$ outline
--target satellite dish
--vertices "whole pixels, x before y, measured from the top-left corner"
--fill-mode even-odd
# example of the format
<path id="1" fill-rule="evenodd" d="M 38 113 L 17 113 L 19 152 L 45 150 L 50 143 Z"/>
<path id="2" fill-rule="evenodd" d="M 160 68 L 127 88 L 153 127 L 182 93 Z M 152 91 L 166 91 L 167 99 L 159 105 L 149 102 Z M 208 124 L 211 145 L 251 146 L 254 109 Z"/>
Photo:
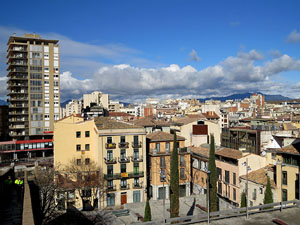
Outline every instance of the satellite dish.
<path id="1" fill-rule="evenodd" d="M 264 152 L 263 150 L 261 153 L 262 156 L 265 156 L 266 154 L 265 150 Z"/>

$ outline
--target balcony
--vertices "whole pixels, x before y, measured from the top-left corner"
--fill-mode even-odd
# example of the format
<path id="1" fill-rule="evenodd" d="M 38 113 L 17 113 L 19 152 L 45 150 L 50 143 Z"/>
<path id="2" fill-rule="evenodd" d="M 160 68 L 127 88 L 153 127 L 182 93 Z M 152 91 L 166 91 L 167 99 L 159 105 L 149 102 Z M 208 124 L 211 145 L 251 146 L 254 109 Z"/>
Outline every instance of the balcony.
<path id="1" fill-rule="evenodd" d="M 117 162 L 116 159 L 117 158 L 104 158 L 106 164 L 115 164 Z"/>
<path id="2" fill-rule="evenodd" d="M 120 190 L 126 190 L 130 189 L 130 185 L 128 184 L 122 184 L 124 185 L 120 184 Z"/>
<path id="3" fill-rule="evenodd" d="M 143 161 L 143 157 L 138 155 L 136 156 L 131 156 L 131 161 L 134 162 L 142 162 Z"/>
<path id="4" fill-rule="evenodd" d="M 109 191 L 116 191 L 116 185 L 111 185 L 107 186 L 106 190 Z"/>
<path id="5" fill-rule="evenodd" d="M 105 145 L 106 149 L 115 149 L 116 148 L 116 144 L 114 143 L 106 143 Z"/>
<path id="6" fill-rule="evenodd" d="M 144 177 L 144 172 L 142 171 L 138 172 L 134 172 L 128 173 L 128 177 L 131 178 Z"/>
<path id="7" fill-rule="evenodd" d="M 26 48 L 22 46 L 23 47 L 17 46 L 16 47 L 10 48 L 9 51 L 16 51 L 27 52 L 27 49 Z"/>
<path id="8" fill-rule="evenodd" d="M 120 179 L 121 178 L 121 174 L 119 173 L 115 173 L 111 174 L 104 174 L 104 178 L 107 180 Z"/>
<path id="9" fill-rule="evenodd" d="M 28 104 L 11 104 L 10 103 L 9 108 L 27 108 L 28 106 Z"/>
<path id="10" fill-rule="evenodd" d="M 129 143 L 127 142 L 121 142 L 117 145 L 119 145 L 119 148 L 128 148 L 129 147 Z"/>
<path id="11" fill-rule="evenodd" d="M 169 155 L 172 153 L 168 150 L 164 151 L 161 151 L 157 149 L 150 149 L 150 153 L 149 151 L 150 155 Z"/>
<path id="12" fill-rule="evenodd" d="M 141 148 L 142 146 L 142 142 L 141 141 L 139 142 L 132 142 L 132 148 Z"/>
<path id="13" fill-rule="evenodd" d="M 133 185 L 133 189 L 142 189 L 143 187 L 143 185 L 139 183 L 134 183 Z"/>
<path id="14" fill-rule="evenodd" d="M 130 162 L 130 161 L 129 157 L 123 156 L 124 157 L 119 157 L 118 159 L 119 163 L 126 163 Z"/>

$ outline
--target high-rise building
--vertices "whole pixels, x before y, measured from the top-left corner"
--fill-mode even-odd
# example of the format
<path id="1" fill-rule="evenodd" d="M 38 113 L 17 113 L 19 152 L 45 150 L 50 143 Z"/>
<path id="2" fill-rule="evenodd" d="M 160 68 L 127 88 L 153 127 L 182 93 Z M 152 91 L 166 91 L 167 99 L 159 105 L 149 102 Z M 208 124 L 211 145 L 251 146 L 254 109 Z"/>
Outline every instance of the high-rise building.
<path id="1" fill-rule="evenodd" d="M 59 119 L 60 112 L 60 82 L 59 73 L 60 69 L 59 62 L 59 49 L 58 40 L 52 40 L 42 39 L 38 34 L 24 34 L 24 37 L 10 36 L 8 41 L 7 58 L 8 83 L 9 119 L 9 133 L 12 138 L 19 139 L 27 139 L 31 136 L 39 136 L 54 130 L 54 121 Z"/>

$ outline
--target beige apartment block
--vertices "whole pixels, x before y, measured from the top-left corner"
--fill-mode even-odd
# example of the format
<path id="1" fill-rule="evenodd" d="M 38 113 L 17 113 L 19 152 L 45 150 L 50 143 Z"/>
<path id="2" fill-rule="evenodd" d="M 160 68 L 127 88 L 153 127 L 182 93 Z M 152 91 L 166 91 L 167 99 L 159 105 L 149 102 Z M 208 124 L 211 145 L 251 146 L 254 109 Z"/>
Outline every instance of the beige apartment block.
<path id="1" fill-rule="evenodd" d="M 64 112 L 65 110 L 65 114 L 64 117 L 67 117 L 75 113 L 76 114 L 81 114 L 82 112 L 82 101 L 77 99 L 73 99 L 71 102 L 67 103 Z"/>
<path id="2" fill-rule="evenodd" d="M 107 94 L 103 94 L 103 93 L 99 91 L 95 91 L 90 94 L 84 94 L 83 97 L 83 108 L 90 107 L 91 102 L 92 103 L 96 103 L 98 106 L 102 106 L 106 109 L 110 108 L 109 107 L 109 95 Z"/>
<path id="3" fill-rule="evenodd" d="M 149 163 L 149 196 L 151 196 L 153 200 L 162 199 L 164 198 L 169 199 L 170 193 L 170 171 L 171 156 L 173 151 L 174 141 L 174 135 L 172 134 L 160 131 L 156 131 L 147 135 L 147 143 L 149 151 L 148 157 Z M 180 197 L 190 196 L 191 169 L 190 167 L 191 161 L 191 155 L 188 148 L 185 148 L 184 145 L 185 138 L 177 135 L 178 156 L 179 178 L 179 191 Z M 164 180 L 162 175 L 166 176 Z"/>
<path id="4" fill-rule="evenodd" d="M 83 155 L 87 162 L 93 161 L 102 169 L 105 181 L 105 197 L 99 200 L 98 204 L 101 208 L 106 207 L 111 207 L 133 202 L 140 202 L 145 201 L 146 179 L 146 134 L 144 128 L 142 127 L 119 121 L 112 120 L 104 117 L 100 117 L 85 121 L 80 117 L 73 115 L 60 120 L 55 123 L 54 140 L 54 163 L 55 167 L 60 167 L 68 164 L 73 158 L 80 160 Z M 78 209 L 82 207 L 81 201 L 77 200 L 75 205 Z"/>
<path id="5" fill-rule="evenodd" d="M 8 45 L 7 54 L 8 88 L 9 116 L 9 133 L 11 137 L 21 139 L 27 136 L 38 135 L 42 135 L 46 132 L 54 131 L 54 121 L 59 119 L 60 115 L 60 80 L 59 49 L 58 40 L 50 40 L 44 39 L 36 34 L 25 34 L 24 37 L 10 36 L 7 45 Z"/>

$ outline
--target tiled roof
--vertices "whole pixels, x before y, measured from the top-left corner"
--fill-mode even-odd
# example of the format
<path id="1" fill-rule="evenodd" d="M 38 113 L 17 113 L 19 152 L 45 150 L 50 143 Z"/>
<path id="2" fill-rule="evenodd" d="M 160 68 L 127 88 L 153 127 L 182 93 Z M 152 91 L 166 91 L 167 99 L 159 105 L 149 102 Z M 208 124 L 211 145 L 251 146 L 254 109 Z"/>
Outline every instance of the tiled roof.
<path id="1" fill-rule="evenodd" d="M 146 138 L 150 139 L 152 141 L 173 141 L 174 139 L 174 135 L 172 134 L 160 131 L 156 131 L 158 132 L 151 133 L 146 136 Z M 177 135 L 177 141 L 184 141 L 185 139 L 186 138 Z"/>
<path id="2" fill-rule="evenodd" d="M 215 152 L 215 154 L 223 157 L 235 159 L 239 159 L 243 157 L 242 153 L 241 151 L 229 148 L 223 148 Z"/>
<path id="3" fill-rule="evenodd" d="M 112 117 L 129 116 L 132 116 L 130 114 L 123 112 L 109 112 L 109 116 Z"/>
<path id="4" fill-rule="evenodd" d="M 184 125 L 197 121 L 201 119 L 205 119 L 206 118 L 201 115 L 197 116 L 199 117 L 188 117 L 178 118 L 174 118 L 174 124 L 177 125 Z"/>
<path id="5" fill-rule="evenodd" d="M 284 147 L 278 150 L 279 154 L 280 152 L 285 153 L 295 154 L 299 155 L 300 153 L 300 140 L 298 139 L 296 139 L 292 144 Z"/>
<path id="6" fill-rule="evenodd" d="M 208 111 L 210 112 L 202 113 L 202 115 L 208 119 L 219 119 L 219 116 L 213 111 Z"/>
<path id="7" fill-rule="evenodd" d="M 273 165 L 270 165 L 263 168 L 253 171 L 249 173 L 248 174 L 248 180 L 254 182 L 258 184 L 261 184 L 265 186 L 267 185 L 267 171 L 269 170 L 273 171 L 272 170 Z M 276 188 L 276 185 L 273 179 L 270 176 L 270 180 L 272 188 Z M 243 179 L 246 179 L 246 175 L 244 175 L 240 177 Z"/>
<path id="8" fill-rule="evenodd" d="M 138 128 L 142 128 L 141 126 L 135 125 L 133 124 L 120 121 L 113 120 L 106 117 L 98 117 L 94 119 L 95 123 L 97 127 L 97 129 L 101 130 L 106 129 L 125 129 Z"/>
<path id="9" fill-rule="evenodd" d="M 198 147 L 191 147 L 193 146 L 189 147 L 189 148 L 193 154 L 194 153 L 207 157 L 208 159 L 209 157 L 209 152 L 210 152 L 209 148 L 201 147 L 202 146 Z"/>
<path id="10" fill-rule="evenodd" d="M 157 120 L 151 116 L 147 117 L 135 120 L 130 122 L 130 123 L 141 126 L 145 127 L 160 126 L 169 126 L 171 125 L 170 122 L 162 120 Z"/>

